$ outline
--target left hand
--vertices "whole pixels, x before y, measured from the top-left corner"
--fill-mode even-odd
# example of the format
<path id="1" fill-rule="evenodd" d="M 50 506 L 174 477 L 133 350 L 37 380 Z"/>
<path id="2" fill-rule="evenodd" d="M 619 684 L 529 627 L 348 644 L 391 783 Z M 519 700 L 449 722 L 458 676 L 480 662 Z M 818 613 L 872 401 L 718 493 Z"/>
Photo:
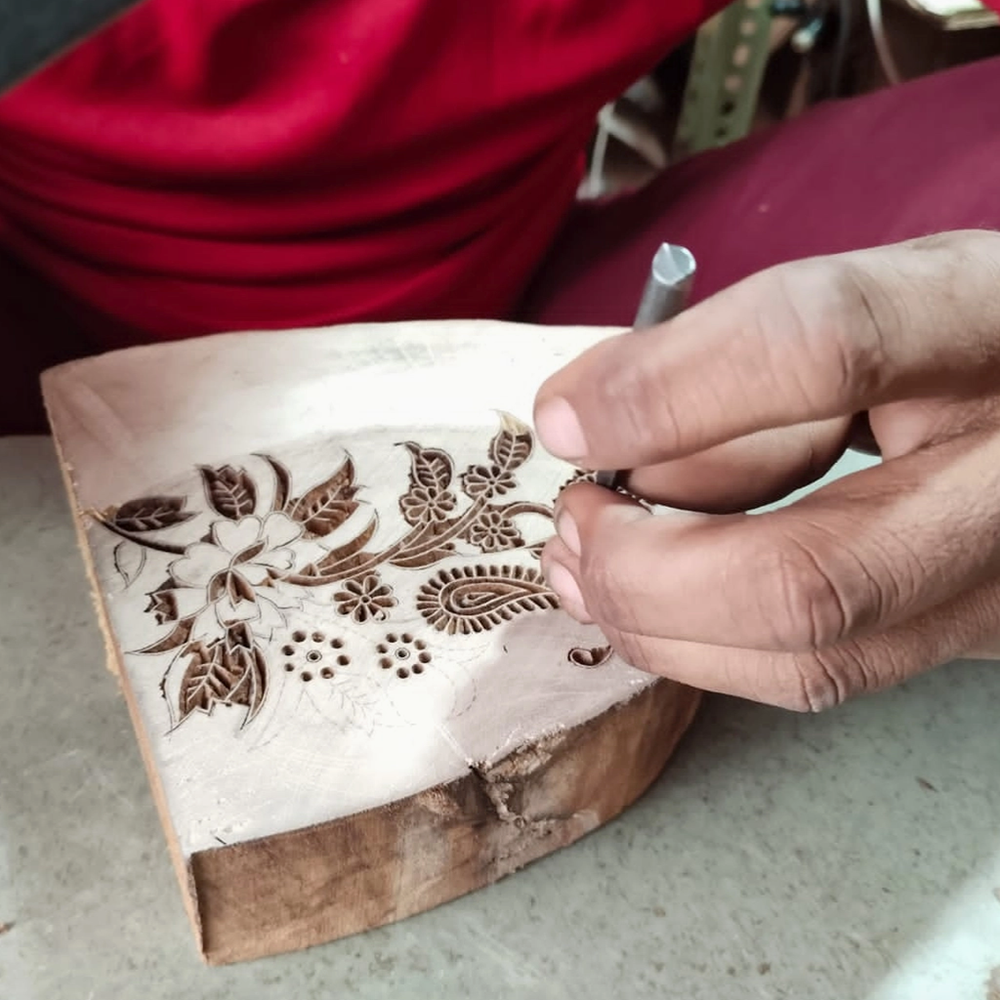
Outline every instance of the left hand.
<path id="1" fill-rule="evenodd" d="M 538 394 L 535 422 L 540 441 L 550 451 L 585 468 L 632 468 L 630 491 L 680 510 L 654 515 L 622 495 L 585 483 L 566 490 L 557 507 L 557 537 L 544 550 L 543 569 L 570 615 L 599 624 L 618 651 L 635 666 L 697 686 L 800 710 L 821 710 L 862 692 L 884 688 L 951 658 L 994 649 L 1000 624 L 1000 234 L 972 231 L 777 267 L 746 280 L 655 329 L 613 337 L 591 349 L 547 381 Z M 847 446 L 861 412 L 866 412 L 884 461 L 771 513 L 743 514 L 823 475 Z"/>

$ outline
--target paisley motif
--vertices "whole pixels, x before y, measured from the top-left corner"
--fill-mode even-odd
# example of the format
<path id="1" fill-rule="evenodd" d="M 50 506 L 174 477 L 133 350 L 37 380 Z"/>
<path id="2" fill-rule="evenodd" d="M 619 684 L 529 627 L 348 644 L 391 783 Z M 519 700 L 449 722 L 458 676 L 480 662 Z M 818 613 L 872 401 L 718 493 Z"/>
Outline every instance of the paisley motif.
<path id="1" fill-rule="evenodd" d="M 486 566 L 479 565 L 442 570 L 420 588 L 416 600 L 418 610 L 428 623 L 438 630 L 451 635 L 480 633 L 511 619 L 514 615 L 523 612 L 552 610 L 558 606 L 556 595 L 548 588 L 537 568 L 522 566 Z"/>

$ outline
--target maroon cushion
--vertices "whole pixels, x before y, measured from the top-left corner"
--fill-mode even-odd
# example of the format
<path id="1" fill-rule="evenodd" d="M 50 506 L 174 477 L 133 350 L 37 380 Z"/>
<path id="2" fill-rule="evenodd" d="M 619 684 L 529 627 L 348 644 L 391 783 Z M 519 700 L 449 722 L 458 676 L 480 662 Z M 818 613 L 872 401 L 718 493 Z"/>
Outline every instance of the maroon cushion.
<path id="1" fill-rule="evenodd" d="M 684 161 L 637 194 L 603 204 L 581 207 L 565 229 L 524 304 L 521 317 L 544 323 L 630 324 L 655 247 L 664 240 L 688 245 L 700 262 L 695 298 L 704 297 L 761 268 L 799 257 L 871 246 L 954 228 L 1000 227 L 1000 57 L 943 72 L 863 97 L 822 105 L 800 118 L 739 143 Z"/>

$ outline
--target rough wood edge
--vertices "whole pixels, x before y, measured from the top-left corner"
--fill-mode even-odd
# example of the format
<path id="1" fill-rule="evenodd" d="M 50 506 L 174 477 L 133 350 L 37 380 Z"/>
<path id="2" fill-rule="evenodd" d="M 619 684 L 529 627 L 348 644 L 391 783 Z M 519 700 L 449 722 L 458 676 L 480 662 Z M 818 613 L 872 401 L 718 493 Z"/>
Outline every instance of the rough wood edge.
<path id="1" fill-rule="evenodd" d="M 43 400 L 50 425 L 53 429 L 53 441 L 60 470 L 68 500 L 78 546 L 90 587 L 92 601 L 104 642 L 106 667 L 116 678 L 126 704 L 145 768 L 159 819 L 166 839 L 169 856 L 182 890 L 183 905 L 201 948 L 202 935 L 192 876 L 177 840 L 161 780 L 148 746 L 134 695 L 125 670 L 121 652 L 112 630 L 103 592 L 100 586 L 95 563 L 85 523 L 85 514 L 81 509 L 71 465 L 65 457 L 45 390 L 46 383 L 43 375 Z"/>
<path id="2" fill-rule="evenodd" d="M 657 778 L 694 716 L 701 693 L 669 681 L 660 681 L 591 720 L 521 748 L 488 768 L 472 768 L 466 776 L 379 808 L 304 829 L 195 853 L 190 862 L 199 915 L 203 956 L 209 964 L 220 965 L 308 947 L 407 918 L 492 883 L 598 828 L 634 802 Z"/>

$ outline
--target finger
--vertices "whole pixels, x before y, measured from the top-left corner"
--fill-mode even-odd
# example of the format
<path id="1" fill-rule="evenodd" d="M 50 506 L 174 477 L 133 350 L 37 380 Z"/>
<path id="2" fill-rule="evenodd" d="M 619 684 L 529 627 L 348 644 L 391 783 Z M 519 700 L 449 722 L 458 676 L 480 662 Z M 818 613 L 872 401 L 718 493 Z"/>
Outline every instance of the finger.
<path id="1" fill-rule="evenodd" d="M 1000 234 L 972 232 L 910 242 L 890 247 L 786 264 L 750 277 L 653 330 L 621 335 L 596 345 L 546 381 L 536 397 L 535 422 L 540 442 L 552 453 L 585 468 L 637 468 L 675 459 L 760 430 L 852 414 L 891 400 L 931 393 L 972 393 L 994 383 L 1000 356 L 1000 298 L 994 293 L 1000 265 Z"/>
<path id="2" fill-rule="evenodd" d="M 1000 528 L 994 499 L 1000 492 L 1000 441 L 994 435 L 961 437 L 840 479 L 781 509 L 758 515 L 702 516 L 656 515 L 613 498 L 609 491 L 585 483 L 565 491 L 559 501 L 556 525 L 564 542 L 569 525 L 578 538 L 579 560 L 570 567 L 591 617 L 623 632 L 749 648 L 801 650 L 820 648 L 912 616 L 1000 571 Z"/>
<path id="3" fill-rule="evenodd" d="M 639 668 L 703 690 L 736 696 L 797 711 L 817 712 L 831 708 L 851 698 L 885 689 L 964 655 L 977 646 L 991 647 L 1000 619 L 1000 581 L 994 580 L 890 630 L 810 653 L 770 652 L 647 637 L 605 629 L 607 637 L 619 654 Z"/>
<path id="4" fill-rule="evenodd" d="M 576 579 L 578 571 L 578 560 L 575 554 L 561 538 L 556 537 L 547 542 L 542 552 L 541 563 L 542 574 L 548 584 L 559 596 L 561 609 L 583 624 L 592 624 L 593 620 L 588 611 Z"/>
<path id="5" fill-rule="evenodd" d="M 837 418 L 833 420 L 759 432 L 674 461 L 635 470 L 628 475 L 627 486 L 630 491 L 646 500 L 676 508 L 713 513 L 726 513 L 746 510 L 780 500 L 792 492 L 813 482 L 826 474 L 844 451 L 850 434 L 850 418 Z"/>
<path id="6" fill-rule="evenodd" d="M 995 638 L 983 645 L 978 646 L 962 653 L 967 658 L 981 660 L 1000 660 L 1000 638 Z"/>

